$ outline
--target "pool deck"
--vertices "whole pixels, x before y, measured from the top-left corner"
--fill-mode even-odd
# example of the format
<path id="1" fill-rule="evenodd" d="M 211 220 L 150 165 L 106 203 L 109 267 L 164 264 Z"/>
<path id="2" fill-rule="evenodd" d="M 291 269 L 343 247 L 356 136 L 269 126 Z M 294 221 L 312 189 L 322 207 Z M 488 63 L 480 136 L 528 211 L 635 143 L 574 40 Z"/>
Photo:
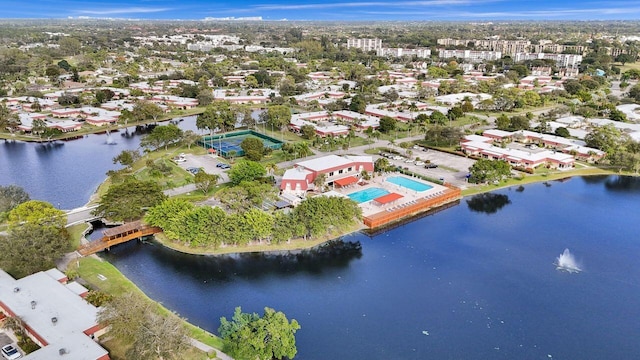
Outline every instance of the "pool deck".
<path id="1" fill-rule="evenodd" d="M 362 190 L 373 187 L 378 187 L 386 189 L 391 193 L 396 193 L 402 195 L 402 198 L 387 204 L 379 204 L 374 201 L 371 201 L 359 204 L 363 212 L 363 221 L 366 226 L 370 228 L 375 228 L 389 224 L 428 210 L 459 200 L 461 197 L 461 190 L 453 186 L 437 184 L 418 179 L 412 179 L 429 185 L 433 188 L 420 192 L 418 192 L 405 187 L 387 182 L 386 178 L 392 176 L 399 176 L 391 174 L 383 176 L 378 176 L 368 180 L 366 185 L 360 185 L 356 184 L 345 188 L 334 190 L 345 195 L 353 192 Z M 409 178 L 408 176 L 400 175 Z"/>

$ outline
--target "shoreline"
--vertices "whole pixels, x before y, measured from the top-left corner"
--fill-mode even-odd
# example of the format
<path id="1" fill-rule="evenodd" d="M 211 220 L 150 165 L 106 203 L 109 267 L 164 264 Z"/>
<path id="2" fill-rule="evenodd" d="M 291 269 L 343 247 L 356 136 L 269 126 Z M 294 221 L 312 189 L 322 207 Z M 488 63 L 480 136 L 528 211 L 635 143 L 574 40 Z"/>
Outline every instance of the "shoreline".
<path id="1" fill-rule="evenodd" d="M 154 235 L 155 242 L 174 251 L 190 255 L 213 256 L 249 253 L 263 253 L 307 250 L 342 237 L 369 230 L 362 222 L 343 232 L 334 232 L 314 240 L 303 240 L 299 239 L 293 240 L 289 243 L 273 245 L 264 244 L 239 247 L 228 247 L 216 249 L 204 248 L 193 248 L 176 243 L 163 237 L 162 233 Z M 511 187 L 566 179 L 574 177 L 619 175 L 620 176 L 640 176 L 640 174 L 624 173 L 619 173 L 612 170 L 593 167 L 579 170 L 539 175 L 529 175 L 520 179 L 514 178 L 508 179 L 505 184 L 477 186 L 463 190 L 461 201 L 468 197 Z M 406 218 L 393 222 L 374 230 L 380 232 L 393 227 L 399 223 L 411 222 L 420 218 L 426 213 L 436 213 L 451 207 L 444 205 L 439 207 L 415 214 Z"/>

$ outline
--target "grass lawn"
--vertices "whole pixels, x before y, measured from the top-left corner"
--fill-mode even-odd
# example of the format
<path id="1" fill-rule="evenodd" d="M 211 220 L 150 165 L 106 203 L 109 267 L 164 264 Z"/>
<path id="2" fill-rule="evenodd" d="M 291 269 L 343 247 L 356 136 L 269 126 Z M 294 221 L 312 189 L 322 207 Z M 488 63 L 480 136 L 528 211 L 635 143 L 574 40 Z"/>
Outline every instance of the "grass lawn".
<path id="1" fill-rule="evenodd" d="M 462 196 L 468 196 L 500 189 L 517 185 L 521 185 L 543 181 L 556 180 L 576 176 L 603 175 L 610 175 L 619 174 L 611 170 L 594 167 L 584 168 L 568 171 L 554 171 L 544 172 L 540 174 L 527 175 L 522 177 L 508 179 L 496 184 L 490 184 L 471 187 L 462 191 Z"/>
<path id="2" fill-rule="evenodd" d="M 75 249 L 79 248 L 81 238 L 84 231 L 88 229 L 91 225 L 84 223 L 80 224 L 78 224 L 68 227 L 67 230 L 69 233 L 72 244 L 72 248 Z"/>
<path id="3" fill-rule="evenodd" d="M 116 296 L 129 292 L 134 292 L 140 295 L 157 306 L 160 313 L 173 316 L 169 310 L 149 298 L 134 284 L 125 277 L 111 264 L 94 257 L 86 257 L 78 260 L 78 262 L 69 264 L 70 270 L 76 270 L 80 277 L 90 284 L 92 288 L 98 289 L 109 294 Z M 214 335 L 206 331 L 184 321 L 185 326 L 192 337 L 208 345 L 218 349 L 222 349 L 222 340 Z M 124 354 L 127 344 L 119 344 L 114 341 L 111 345 L 114 347 L 113 351 L 117 354 Z M 199 351 L 195 351 L 198 356 L 185 358 L 190 359 L 207 359 L 206 355 Z M 97 275 L 102 275 L 106 280 L 101 280 Z"/>

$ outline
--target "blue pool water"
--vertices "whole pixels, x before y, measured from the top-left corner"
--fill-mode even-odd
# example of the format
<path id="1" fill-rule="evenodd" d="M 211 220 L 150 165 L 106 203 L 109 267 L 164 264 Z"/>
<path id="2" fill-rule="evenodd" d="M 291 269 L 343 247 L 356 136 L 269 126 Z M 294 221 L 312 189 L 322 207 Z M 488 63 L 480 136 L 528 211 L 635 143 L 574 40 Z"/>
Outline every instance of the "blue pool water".
<path id="1" fill-rule="evenodd" d="M 363 203 L 374 199 L 390 193 L 386 190 L 381 188 L 376 188 L 374 187 L 348 194 L 348 197 L 358 203 Z"/>
<path id="2" fill-rule="evenodd" d="M 415 191 L 420 192 L 428 190 L 432 188 L 432 186 L 401 176 L 397 176 L 395 177 L 391 177 L 387 178 L 387 181 L 394 184 L 410 189 Z"/>

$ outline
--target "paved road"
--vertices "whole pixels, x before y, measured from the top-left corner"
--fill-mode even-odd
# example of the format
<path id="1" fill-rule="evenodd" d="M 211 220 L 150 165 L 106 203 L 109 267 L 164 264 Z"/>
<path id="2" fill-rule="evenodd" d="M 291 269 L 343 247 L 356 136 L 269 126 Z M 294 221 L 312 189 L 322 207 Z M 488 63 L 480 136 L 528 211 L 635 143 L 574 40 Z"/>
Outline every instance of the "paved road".
<path id="1" fill-rule="evenodd" d="M 93 205 L 91 206 L 85 206 L 74 209 L 67 211 L 67 226 L 69 226 L 89 221 L 96 219 L 96 217 L 90 213 L 99 205 Z"/>

